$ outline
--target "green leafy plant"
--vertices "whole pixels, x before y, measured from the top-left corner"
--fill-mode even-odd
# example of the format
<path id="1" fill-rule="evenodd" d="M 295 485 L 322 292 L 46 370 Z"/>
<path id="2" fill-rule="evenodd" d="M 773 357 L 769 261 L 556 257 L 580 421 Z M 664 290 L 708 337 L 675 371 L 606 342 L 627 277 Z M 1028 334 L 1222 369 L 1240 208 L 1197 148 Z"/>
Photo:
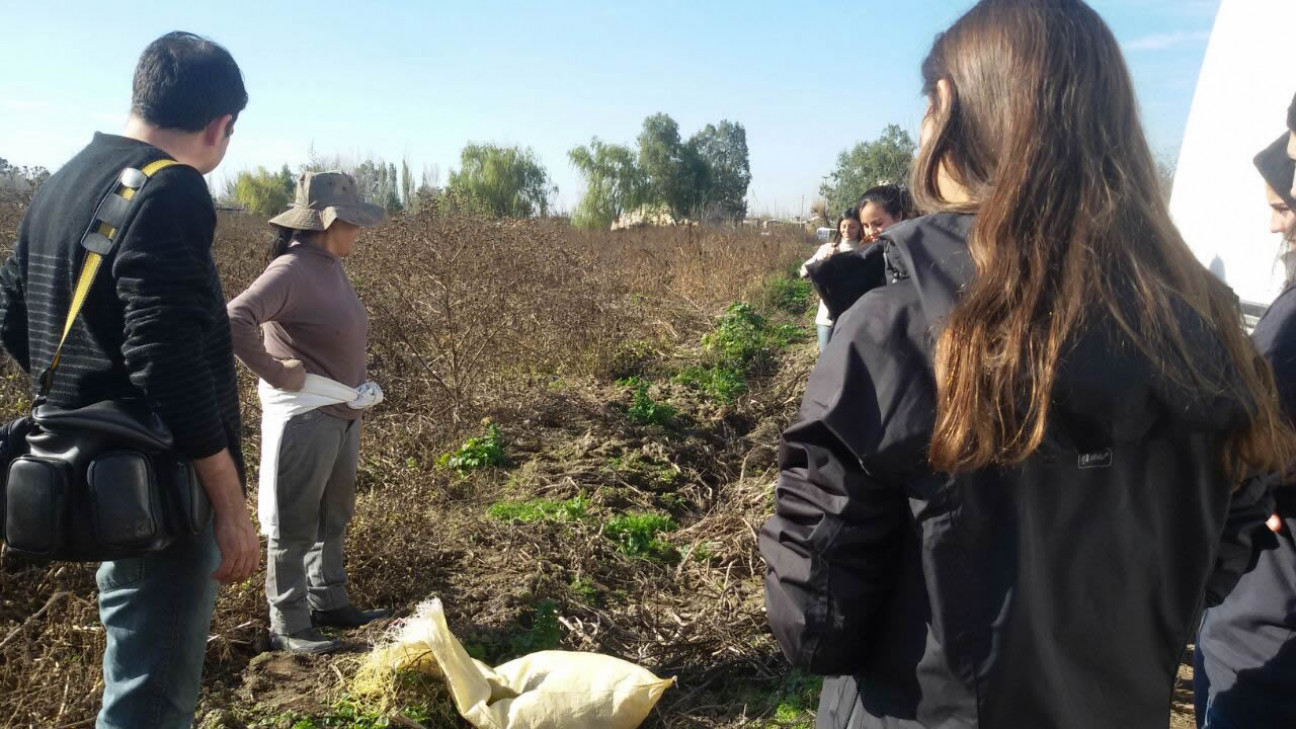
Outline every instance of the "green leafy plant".
<path id="1" fill-rule="evenodd" d="M 671 517 L 657 514 L 625 514 L 611 518 L 605 523 L 603 533 L 616 543 L 618 549 L 628 556 L 651 559 L 655 561 L 671 561 L 679 555 L 673 546 L 658 538 L 659 534 L 674 531 L 679 527 Z"/>
<path id="2" fill-rule="evenodd" d="M 462 474 L 469 471 L 505 465 L 506 461 L 504 450 L 504 441 L 502 432 L 497 424 L 489 423 L 485 436 L 470 438 L 456 451 L 442 455 L 438 462 L 443 467 L 452 469 Z"/>
<path id="3" fill-rule="evenodd" d="M 572 522 L 584 519 L 587 515 L 588 500 L 584 497 L 577 497 L 569 500 L 561 501 L 542 499 L 535 499 L 527 501 L 501 501 L 490 506 L 487 512 L 489 516 L 498 520 L 522 523 L 551 522 Z"/>
<path id="4" fill-rule="evenodd" d="M 573 596 L 585 603 L 596 606 L 601 602 L 597 586 L 589 579 L 577 576 L 573 577 L 569 585 L 570 590 Z"/>
<path id="5" fill-rule="evenodd" d="M 541 651 L 557 649 L 561 639 L 561 630 L 557 615 L 557 603 L 552 600 L 543 600 L 537 603 L 531 627 L 513 637 L 509 645 L 510 654 L 519 656 Z"/>
<path id="6" fill-rule="evenodd" d="M 639 377 L 632 377 L 618 383 L 632 389 L 633 399 L 628 415 L 632 422 L 641 425 L 657 425 L 663 427 L 670 427 L 678 414 L 678 410 L 669 404 L 656 402 L 651 396 L 650 391 L 651 383 Z"/>
<path id="7" fill-rule="evenodd" d="M 762 293 L 763 302 L 765 306 L 794 315 L 804 315 L 813 304 L 815 295 L 813 287 L 809 281 L 793 274 L 785 274 L 773 278 L 768 281 Z"/>
<path id="8" fill-rule="evenodd" d="M 734 404 L 748 389 L 746 376 L 742 371 L 729 367 L 717 365 L 713 366 L 701 366 L 695 365 L 685 369 L 674 377 L 675 382 L 700 391 L 710 400 L 727 405 Z"/>

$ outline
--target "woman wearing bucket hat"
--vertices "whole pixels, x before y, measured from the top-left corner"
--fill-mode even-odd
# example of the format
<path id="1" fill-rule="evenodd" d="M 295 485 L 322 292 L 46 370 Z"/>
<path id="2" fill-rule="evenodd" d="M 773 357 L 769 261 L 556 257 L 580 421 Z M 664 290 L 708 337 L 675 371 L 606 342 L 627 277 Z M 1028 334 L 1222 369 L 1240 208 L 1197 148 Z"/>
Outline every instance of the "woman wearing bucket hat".
<path id="1" fill-rule="evenodd" d="M 318 626 L 354 628 L 388 615 L 385 611 L 362 611 L 352 604 L 347 593 L 342 551 L 346 529 L 354 510 L 356 473 L 363 411 L 381 401 L 381 389 L 366 380 L 367 315 L 342 266 L 341 260 L 351 254 L 360 229 L 378 224 L 384 217 L 383 208 L 361 201 L 354 178 L 340 172 L 302 173 L 293 206 L 269 222 L 278 232 L 271 263 L 251 287 L 228 305 L 236 356 L 259 377 L 263 413 L 259 507 L 261 527 L 268 538 L 266 593 L 269 604 L 273 647 L 294 652 L 323 653 L 338 650 L 342 645 L 315 630 Z"/>

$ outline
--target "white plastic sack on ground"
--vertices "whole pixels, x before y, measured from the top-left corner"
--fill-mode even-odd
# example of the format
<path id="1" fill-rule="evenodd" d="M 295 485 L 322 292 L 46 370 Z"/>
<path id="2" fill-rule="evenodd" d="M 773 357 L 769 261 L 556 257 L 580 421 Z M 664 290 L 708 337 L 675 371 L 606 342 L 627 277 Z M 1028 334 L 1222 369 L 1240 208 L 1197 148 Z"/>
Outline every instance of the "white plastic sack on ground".
<path id="1" fill-rule="evenodd" d="M 459 713 L 477 729 L 633 729 L 641 724 L 674 679 L 661 679 L 642 667 L 610 656 L 588 653 L 545 651 L 523 656 L 493 669 L 470 657 L 448 628 L 439 598 L 420 604 L 415 615 L 398 627 L 392 644 L 375 648 L 363 673 L 375 670 L 417 670 L 430 652 L 445 679 Z"/>

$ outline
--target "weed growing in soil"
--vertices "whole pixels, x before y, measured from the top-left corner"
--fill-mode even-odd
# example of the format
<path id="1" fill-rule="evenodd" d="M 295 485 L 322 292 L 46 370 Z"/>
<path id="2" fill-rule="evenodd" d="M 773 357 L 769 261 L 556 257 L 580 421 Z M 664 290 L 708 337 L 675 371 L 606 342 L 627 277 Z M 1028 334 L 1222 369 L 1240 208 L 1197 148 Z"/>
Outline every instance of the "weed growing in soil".
<path id="1" fill-rule="evenodd" d="M 748 303 L 739 302 L 729 305 L 712 330 L 701 339 L 707 355 L 707 362 L 685 368 L 674 377 L 675 382 L 698 390 L 711 400 L 724 405 L 733 405 L 749 390 L 748 375 L 768 370 L 778 353 L 793 343 L 803 340 L 807 334 L 803 328 L 794 324 L 773 324 Z M 788 279 L 775 279 L 792 283 L 801 283 Z"/>
<path id="2" fill-rule="evenodd" d="M 650 382 L 639 377 L 632 377 L 617 383 L 629 387 L 633 390 L 634 398 L 628 414 L 632 422 L 641 425 L 657 425 L 663 427 L 670 427 L 678 414 L 678 410 L 671 405 L 654 401 L 649 392 L 651 386 Z"/>
<path id="3" fill-rule="evenodd" d="M 699 390 L 710 399 L 723 405 L 732 405 L 749 389 L 743 372 L 729 367 L 717 365 L 708 367 L 695 365 L 685 369 L 675 376 L 674 382 Z"/>
<path id="4" fill-rule="evenodd" d="M 718 365 L 740 372 L 749 371 L 755 367 L 768 364 L 772 354 L 803 338 L 806 332 L 794 324 L 773 325 L 750 304 L 743 302 L 737 302 L 729 306 L 719 320 L 714 330 L 703 337 L 703 344 L 716 360 Z"/>
<path id="5" fill-rule="evenodd" d="M 598 606 L 601 602 L 598 589 L 591 580 L 577 576 L 572 579 L 569 585 L 572 595 L 579 600 L 590 605 Z"/>
<path id="6" fill-rule="evenodd" d="M 678 526 L 672 518 L 657 514 L 626 514 L 610 518 L 604 526 L 604 534 L 615 542 L 619 550 L 628 556 L 644 558 L 655 561 L 668 562 L 678 558 L 678 552 L 672 545 L 659 539 L 659 534 L 676 530 Z"/>
<path id="7" fill-rule="evenodd" d="M 587 516 L 588 500 L 582 496 L 564 501 L 558 501 L 546 499 L 535 499 L 527 501 L 501 501 L 490 506 L 487 512 L 490 517 L 503 521 L 525 523 L 548 522 L 570 522 L 582 520 Z"/>
<path id="8" fill-rule="evenodd" d="M 678 485 L 682 478 L 680 468 L 668 462 L 661 462 L 656 459 L 637 453 L 630 453 L 625 455 L 612 457 L 608 462 L 611 470 L 636 485 L 656 491 L 669 489 Z"/>
<path id="9" fill-rule="evenodd" d="M 751 696 L 754 705 L 761 708 L 761 713 L 773 713 L 770 719 L 758 725 L 762 729 L 813 729 L 815 718 L 811 712 L 817 705 L 819 696 L 822 690 L 823 679 L 795 669 L 772 691 L 765 691 Z"/>
<path id="10" fill-rule="evenodd" d="M 370 710 L 364 708 L 345 696 L 336 703 L 328 713 L 321 716 L 309 717 L 292 712 L 271 716 L 249 725 L 250 729 L 287 727 L 293 729 L 383 729 L 408 725 L 392 722 L 387 712 Z M 423 724 L 432 720 L 431 712 L 424 706 L 407 706 L 398 713 L 409 720 Z"/>
<path id="11" fill-rule="evenodd" d="M 552 600 L 542 600 L 537 604 L 532 626 L 511 639 L 509 645 L 509 653 L 514 656 L 521 656 L 541 651 L 558 649 L 561 638 L 561 631 L 557 615 L 557 603 Z"/>
<path id="12" fill-rule="evenodd" d="M 810 282 L 795 275 L 795 271 L 789 271 L 783 275 L 770 279 L 761 293 L 762 303 L 766 306 L 796 316 L 804 315 L 814 302 L 814 289 Z"/>
<path id="13" fill-rule="evenodd" d="M 506 461 L 504 453 L 504 443 L 502 431 L 496 423 L 489 423 L 485 436 L 470 438 L 456 451 L 444 454 L 438 462 L 442 466 L 452 469 L 462 474 L 469 471 L 505 465 Z"/>

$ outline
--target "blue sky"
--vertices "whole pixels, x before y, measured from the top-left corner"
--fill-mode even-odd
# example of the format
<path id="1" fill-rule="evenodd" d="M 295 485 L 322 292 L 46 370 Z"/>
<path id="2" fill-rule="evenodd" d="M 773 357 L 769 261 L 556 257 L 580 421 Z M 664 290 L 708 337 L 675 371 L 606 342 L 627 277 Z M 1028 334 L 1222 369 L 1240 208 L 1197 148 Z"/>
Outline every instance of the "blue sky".
<path id="1" fill-rule="evenodd" d="M 230 49 L 244 71 L 251 99 L 215 184 L 240 168 L 302 163 L 312 146 L 318 153 L 408 159 L 416 170 L 436 166 L 443 183 L 467 141 L 532 146 L 558 187 L 558 208 L 573 208 L 583 187 L 565 152 L 593 137 L 631 144 L 645 116 L 661 111 L 673 115 L 685 135 L 726 117 L 747 128 L 753 177 L 748 206 L 757 213 L 794 214 L 807 209 L 840 150 L 877 135 L 888 122 L 916 131 L 923 109 L 917 71 L 934 35 L 972 4 L 971 0 L 742 2 L 732 0 L 629 2 L 577 0 L 543 3 L 515 1 L 244 2 L 189 3 L 134 0 L 126 4 L 84 0 L 0 0 L 6 35 L 0 54 L 0 155 L 14 163 L 58 167 L 97 131 L 119 131 L 129 105 L 131 74 L 140 49 L 161 33 L 179 28 L 210 36 Z M 1218 0 L 1091 0 L 1126 47 L 1154 150 L 1173 156 L 1181 139 Z"/>

